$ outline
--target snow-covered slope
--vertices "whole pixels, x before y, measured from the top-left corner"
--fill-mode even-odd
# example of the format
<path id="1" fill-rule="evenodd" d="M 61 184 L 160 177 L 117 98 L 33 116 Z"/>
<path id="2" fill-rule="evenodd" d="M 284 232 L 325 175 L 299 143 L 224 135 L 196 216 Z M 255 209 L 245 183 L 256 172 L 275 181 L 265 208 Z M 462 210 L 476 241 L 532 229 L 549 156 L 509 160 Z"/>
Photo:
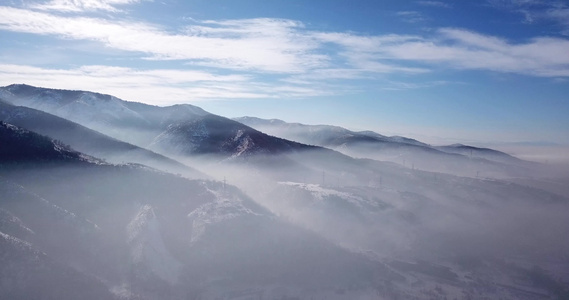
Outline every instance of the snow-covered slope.
<path id="1" fill-rule="evenodd" d="M 535 294 L 527 299 L 555 299 L 569 294 L 567 290 L 559 287 L 568 280 L 568 273 L 560 270 L 557 266 L 569 266 L 563 254 L 569 247 L 569 243 L 555 239 L 546 239 L 544 234 L 558 235 L 559 226 L 565 223 L 563 210 L 567 210 L 567 199 L 505 182 L 474 180 L 444 176 L 428 183 L 418 174 L 407 179 L 409 187 L 400 186 L 394 189 L 391 181 L 380 187 L 323 185 L 288 182 L 283 182 L 266 197 L 265 205 L 275 212 L 346 247 L 366 253 L 383 261 L 406 278 L 403 285 L 396 284 L 405 291 L 403 298 L 431 299 L 433 295 L 460 297 L 517 299 L 523 294 Z M 547 271 L 532 268 L 530 262 L 537 257 L 543 258 L 542 266 L 547 266 Z M 552 289 L 535 281 L 536 276 L 552 283 Z M 490 288 L 485 284 L 478 283 L 489 281 L 500 283 Z M 523 218 L 525 226 L 520 224 L 518 218 Z M 555 277 L 564 279 L 556 282 Z"/>
<path id="2" fill-rule="evenodd" d="M 213 226 L 219 223 L 233 219 L 251 216 L 254 217 L 259 217 L 263 216 L 267 217 L 266 212 L 260 211 L 254 211 L 253 208 L 245 205 L 243 199 L 235 195 L 222 191 L 208 190 L 214 197 L 213 201 L 200 206 L 188 214 L 188 218 L 191 220 L 192 226 L 190 243 L 197 243 L 207 230 L 208 226 Z"/>
<path id="3" fill-rule="evenodd" d="M 112 96 L 95 93 L 80 91 L 75 91 L 59 90 L 38 88 L 26 85 L 11 85 L 3 88 L 3 92 L 0 94 L 5 100 L 14 104 L 39 109 L 76 122 L 93 126 L 99 123 L 105 123 L 109 124 L 125 122 L 134 123 L 138 124 L 147 122 L 142 115 L 128 108 L 122 100 Z"/>
<path id="4" fill-rule="evenodd" d="M 83 299 L 87 300 L 116 299 L 98 279 L 80 272 L 54 261 L 46 254 L 34 248 L 31 244 L 0 231 L 0 283 L 0 293 L 3 299 L 58 299 L 62 300 Z"/>
<path id="5" fill-rule="evenodd" d="M 131 248 L 131 258 L 132 262 L 138 269 L 138 276 L 143 276 L 147 277 L 153 275 L 173 285 L 177 283 L 182 265 L 169 251 L 166 247 L 162 238 L 161 230 L 161 225 L 151 205 L 146 204 L 142 206 L 136 215 L 128 225 L 127 228 L 128 242 Z"/>
<path id="6" fill-rule="evenodd" d="M 21 219 L 16 216 L 9 211 L 8 211 L 0 207 L 0 231 L 13 236 L 17 236 L 26 241 L 30 236 L 35 234 L 35 232 L 27 227 L 21 220 Z"/>
<path id="7" fill-rule="evenodd" d="M 21 155 L 8 161 L 0 161 L 0 226 L 26 239 L 24 243 L 4 235 L 0 238 L 1 256 L 0 273 L 2 279 L 21 282 L 10 277 L 17 269 L 26 279 L 41 275 L 39 281 L 26 281 L 19 287 L 0 285 L 0 293 L 18 298 L 39 299 L 34 293 L 42 290 L 44 282 L 58 288 L 66 282 L 74 288 L 73 292 L 89 292 L 95 285 L 107 295 L 95 299 L 113 299 L 109 289 L 118 297 L 129 299 L 147 299 L 230 298 L 236 295 L 250 295 L 251 288 L 266 296 L 313 298 L 317 295 L 343 298 L 337 289 L 342 289 L 346 295 L 372 295 L 387 288 L 375 285 L 375 280 L 389 281 L 399 278 L 383 264 L 340 248 L 316 235 L 285 222 L 257 204 L 234 187 L 218 182 L 194 181 L 141 166 L 100 164 L 83 160 L 81 155 L 69 156 L 62 163 L 58 157 L 42 156 L 36 160 L 37 153 L 55 151 L 53 141 L 6 124 L 10 130 L 0 133 L 9 146 L 21 137 L 32 136 L 19 144 Z M 44 254 L 38 266 L 27 262 L 40 252 Z M 27 273 L 37 267 L 54 275 L 46 279 L 41 272 Z M 61 272 L 75 276 L 71 279 L 58 276 Z M 45 266 L 43 259 L 61 267 Z M 19 257 L 23 253 L 31 253 L 29 257 Z M 21 250 L 22 244 L 32 250 Z"/>

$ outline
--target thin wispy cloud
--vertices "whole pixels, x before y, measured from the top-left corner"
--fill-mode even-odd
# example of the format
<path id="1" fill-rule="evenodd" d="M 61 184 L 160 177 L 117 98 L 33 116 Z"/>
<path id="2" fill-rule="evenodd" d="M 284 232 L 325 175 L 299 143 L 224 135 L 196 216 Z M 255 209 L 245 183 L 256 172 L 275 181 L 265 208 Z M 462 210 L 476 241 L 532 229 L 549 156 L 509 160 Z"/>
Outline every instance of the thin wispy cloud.
<path id="1" fill-rule="evenodd" d="M 413 83 L 397 81 L 387 81 L 385 85 L 380 89 L 392 91 L 397 91 L 413 89 L 419 89 L 428 88 L 445 85 L 454 84 L 458 84 L 457 82 L 441 81 L 422 82 L 418 83 Z"/>
<path id="2" fill-rule="evenodd" d="M 569 36 L 569 7 L 561 6 L 563 7 L 556 7 L 548 9 L 545 13 L 546 17 L 557 22 L 562 28 L 562 29 L 561 33 Z"/>
<path id="3" fill-rule="evenodd" d="M 322 69 L 353 69 L 359 72 L 392 73 L 428 73 L 432 65 L 443 63 L 442 67 L 482 70 L 548 77 L 569 76 L 569 58 L 564 54 L 569 44 L 568 39 L 540 37 L 522 43 L 511 43 L 500 38 L 460 29 L 441 29 L 431 36 L 387 35 L 379 36 L 332 32 L 311 31 L 298 21 L 270 18 L 196 22 L 185 27 L 179 32 L 168 32 L 153 24 L 105 20 L 96 18 L 66 17 L 8 7 L 0 7 L 0 29 L 13 31 L 55 36 L 62 39 L 84 40 L 100 42 L 107 47 L 124 51 L 140 53 L 142 58 L 157 60 L 180 60 L 193 65 L 240 71 L 283 74 L 303 74 Z M 323 51 L 330 44 L 335 47 Z"/>
<path id="4" fill-rule="evenodd" d="M 286 83 L 264 83 L 246 75 L 218 75 L 201 71 L 185 70 L 155 69 L 150 70 L 93 65 L 70 69 L 62 69 L 44 68 L 21 65 L 0 64 L 0 86 L 15 83 L 25 83 L 38 86 L 65 89 L 88 90 L 111 94 L 123 99 L 165 105 L 195 101 L 230 99 L 259 99 L 295 97 L 299 98 L 333 94 L 333 88 L 324 89 L 320 86 L 305 86 Z"/>
<path id="5" fill-rule="evenodd" d="M 440 65 L 458 69 L 483 70 L 504 73 L 510 73 L 544 77 L 564 77 L 569 76 L 569 56 L 563 54 L 569 47 L 569 40 L 557 38 L 539 37 L 523 43 L 513 43 L 494 37 L 459 29 L 448 28 L 439 30 L 436 38 L 412 42 L 388 45 L 382 48 L 378 53 L 391 59 L 407 60 L 434 65 Z"/>
<path id="6" fill-rule="evenodd" d="M 429 70 L 422 67 L 411 67 L 397 63 L 389 57 L 385 57 L 381 51 L 384 48 L 390 45 L 407 43 L 424 39 L 418 36 L 400 35 L 366 36 L 347 33 L 325 32 L 309 32 L 314 38 L 324 44 L 329 43 L 335 44 L 338 48 L 336 55 L 342 58 L 342 62 L 361 73 L 415 73 L 415 74 L 428 72 Z"/>
<path id="7" fill-rule="evenodd" d="M 74 69 L 55 69 L 34 67 L 18 65 L 0 65 L 0 85 L 5 85 L 16 82 L 56 88 L 98 91 L 115 95 L 124 99 L 146 101 L 165 104 L 179 103 L 181 101 L 193 101 L 211 98 L 255 98 L 270 97 L 269 95 L 250 90 L 238 89 L 242 82 L 249 82 L 249 77 L 237 75 L 221 76 L 198 71 L 161 69 L 155 70 L 142 70 L 120 67 L 98 66 L 85 66 Z"/>
<path id="8" fill-rule="evenodd" d="M 459 69 L 482 70 L 520 74 L 544 77 L 564 77 L 569 76 L 569 56 L 564 54 L 569 47 L 569 40 L 560 38 L 538 37 L 525 42 L 513 43 L 501 38 L 482 34 L 462 29 L 450 28 L 442 28 L 437 31 L 435 35 L 427 37 L 393 35 L 378 37 L 330 34 L 322 34 L 318 36 L 327 41 L 336 41 L 344 47 L 341 54 L 346 56 L 355 68 L 362 70 L 391 73 L 421 73 L 428 72 L 433 66 Z M 416 64 L 411 67 L 403 62 L 411 62 Z"/>
<path id="9" fill-rule="evenodd" d="M 451 6 L 450 4 L 440 1 L 416 1 L 417 4 L 424 6 L 438 7 L 445 8 L 450 8 Z"/>
<path id="10" fill-rule="evenodd" d="M 505 10 L 522 15 L 523 17 L 523 22 L 531 24 L 538 22 L 553 22 L 558 24 L 561 34 L 565 35 L 569 35 L 569 4 L 565 2 L 559 1 L 524 0 L 488 0 L 488 4 L 495 8 Z"/>
<path id="11" fill-rule="evenodd" d="M 28 6 L 31 8 L 41 10 L 48 10 L 62 12 L 73 12 L 96 11 L 102 11 L 117 12 L 121 10 L 116 7 L 139 2 L 142 0 L 52 0 L 47 2 L 32 4 Z"/>
<path id="12" fill-rule="evenodd" d="M 313 53 L 317 45 L 305 35 L 296 35 L 298 25 L 287 20 L 257 19 L 214 24 L 209 27 L 197 26 L 197 34 L 192 26 L 185 27 L 183 32 L 167 32 L 152 24 L 105 20 L 96 18 L 72 17 L 65 17 L 22 9 L 7 7 L 0 7 L 0 29 L 54 36 L 64 39 L 87 40 L 100 42 L 111 48 L 145 54 L 147 59 L 164 60 L 186 60 L 201 64 L 210 65 L 222 68 L 254 70 L 281 73 L 290 73 L 301 72 L 306 68 L 326 66 L 326 60 L 324 56 Z M 205 29 L 214 33 L 209 34 Z"/>
<path id="13" fill-rule="evenodd" d="M 423 14 L 417 11 L 401 11 L 396 13 L 404 22 L 412 23 L 416 23 L 425 21 L 426 19 L 423 15 Z"/>
<path id="14" fill-rule="evenodd" d="M 338 68 L 332 69 L 318 69 L 302 74 L 290 77 L 285 80 L 289 81 L 296 80 L 299 82 L 303 82 L 308 84 L 312 84 L 316 81 L 330 80 L 339 79 L 357 79 L 366 78 L 365 73 L 360 70 L 354 69 Z"/>

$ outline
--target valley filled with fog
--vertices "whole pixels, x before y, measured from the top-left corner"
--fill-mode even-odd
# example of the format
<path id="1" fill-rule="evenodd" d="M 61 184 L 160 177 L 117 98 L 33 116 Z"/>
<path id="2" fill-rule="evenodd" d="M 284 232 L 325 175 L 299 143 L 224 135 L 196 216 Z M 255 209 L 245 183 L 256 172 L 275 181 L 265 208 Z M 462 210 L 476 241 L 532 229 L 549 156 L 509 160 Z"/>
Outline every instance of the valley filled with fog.
<path id="1" fill-rule="evenodd" d="M 548 164 L 541 160 L 527 160 L 493 149 L 460 144 L 432 145 L 408 137 L 383 135 L 372 131 L 354 131 L 332 125 L 309 125 L 250 116 L 231 119 L 210 113 L 194 105 L 154 106 L 87 91 L 59 90 L 14 84 L 0 89 L 0 294 L 10 299 L 543 299 L 568 299 L 569 291 L 569 171 L 564 164 Z"/>

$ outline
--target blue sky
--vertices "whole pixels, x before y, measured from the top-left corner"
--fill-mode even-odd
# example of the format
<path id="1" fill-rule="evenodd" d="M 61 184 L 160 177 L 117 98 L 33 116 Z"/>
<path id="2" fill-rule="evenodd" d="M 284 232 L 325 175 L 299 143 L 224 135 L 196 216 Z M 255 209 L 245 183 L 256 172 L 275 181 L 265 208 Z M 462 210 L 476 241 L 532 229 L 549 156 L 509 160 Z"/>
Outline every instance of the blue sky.
<path id="1" fill-rule="evenodd" d="M 432 143 L 546 141 L 569 144 L 569 2 L 532 0 L 449 1 L 233 0 L 44 0 L 1 0 L 0 9 L 0 85 L 22 83 L 53 88 L 90 90 L 114 95 L 122 99 L 160 105 L 191 103 L 217 114 L 229 117 L 248 115 L 312 124 L 333 124 L 355 129 L 410 136 Z"/>

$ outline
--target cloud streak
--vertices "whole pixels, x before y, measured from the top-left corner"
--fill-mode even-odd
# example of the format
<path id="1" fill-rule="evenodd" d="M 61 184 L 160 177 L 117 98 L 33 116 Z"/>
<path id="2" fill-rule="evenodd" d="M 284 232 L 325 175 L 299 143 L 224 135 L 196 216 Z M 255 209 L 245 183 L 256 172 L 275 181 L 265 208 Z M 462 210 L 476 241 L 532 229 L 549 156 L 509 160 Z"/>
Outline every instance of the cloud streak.
<path id="1" fill-rule="evenodd" d="M 560 28 L 560 33 L 564 35 L 569 35 L 569 7 L 566 3 L 559 1 L 522 0 L 488 0 L 489 5 L 495 8 L 509 11 L 515 13 L 520 14 L 524 16 L 524 23 L 530 24 L 540 22 L 553 22 L 558 24 Z"/>
<path id="2" fill-rule="evenodd" d="M 424 16 L 420 12 L 416 11 L 400 11 L 396 13 L 404 22 L 413 23 L 417 23 L 422 22 L 426 20 Z"/>
<path id="3" fill-rule="evenodd" d="M 445 8 L 450 8 L 451 6 L 447 3 L 440 1 L 416 1 L 417 4 L 424 6 L 438 7 Z"/>
<path id="4" fill-rule="evenodd" d="M 110 48 L 129 52 L 140 53 L 141 58 L 153 60 L 182 60 L 191 65 L 258 73 L 291 74 L 305 74 L 324 69 L 348 69 L 362 73 L 403 73 L 418 74 L 428 72 L 435 66 L 465 70 L 481 70 L 512 73 L 544 77 L 569 77 L 569 57 L 564 54 L 569 46 L 569 40 L 560 38 L 539 37 L 523 42 L 513 43 L 500 38 L 456 28 L 443 28 L 428 36 L 390 35 L 359 35 L 352 33 L 326 32 L 309 30 L 300 22 L 282 19 L 251 19 L 195 22 L 183 28 L 178 32 L 170 32 L 149 23 L 116 21 L 94 18 L 57 16 L 47 13 L 8 7 L 0 7 L 0 29 L 4 30 L 52 36 L 62 39 L 96 41 Z"/>
<path id="5" fill-rule="evenodd" d="M 88 90 L 110 94 L 126 100 L 137 101 L 159 105 L 167 105 L 208 100 L 235 99 L 258 99 L 319 96 L 331 94 L 331 89 L 323 89 L 319 86 L 304 86 L 287 83 L 266 83 L 258 81 L 250 76 L 242 75 L 217 75 L 201 71 L 160 69 L 148 70 L 94 65 L 71 69 L 61 69 L 43 68 L 20 65 L 0 64 L 0 86 L 16 83 L 25 83 L 38 86 L 63 89 Z"/>
<path id="6" fill-rule="evenodd" d="M 280 73 L 291 73 L 300 72 L 307 68 L 317 67 L 326 65 L 325 56 L 312 53 L 316 46 L 307 36 L 295 34 L 298 23 L 286 20 L 264 19 L 211 23 L 204 23 L 212 26 L 189 26 L 182 32 L 170 33 L 150 24 L 118 21 L 109 21 L 95 18 L 73 17 L 64 17 L 21 9 L 0 6 L 0 29 L 44 35 L 50 35 L 65 39 L 88 40 L 100 42 L 107 47 L 146 54 L 148 59 L 165 60 L 188 60 L 196 63 L 230 69 L 241 69 Z"/>
<path id="7" fill-rule="evenodd" d="M 120 10 L 115 7 L 117 6 L 131 4 L 136 3 L 141 1 L 139 0 L 52 0 L 45 3 L 37 4 L 30 5 L 31 8 L 41 10 L 64 12 L 73 12 L 96 11 L 102 11 L 117 12 Z"/>

